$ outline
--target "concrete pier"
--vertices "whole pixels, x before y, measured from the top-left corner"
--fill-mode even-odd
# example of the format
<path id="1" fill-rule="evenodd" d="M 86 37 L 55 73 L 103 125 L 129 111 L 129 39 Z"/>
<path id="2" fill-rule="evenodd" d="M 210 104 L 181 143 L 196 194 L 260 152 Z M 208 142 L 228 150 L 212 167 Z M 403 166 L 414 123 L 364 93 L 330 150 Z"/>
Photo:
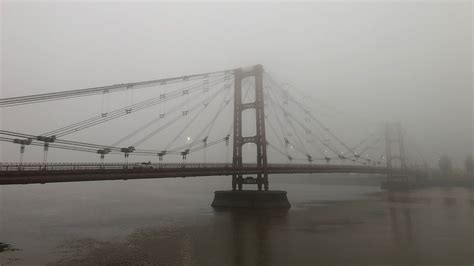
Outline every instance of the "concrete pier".
<path id="1" fill-rule="evenodd" d="M 227 191 L 215 191 L 214 199 L 211 206 L 217 208 L 252 208 L 256 209 L 271 208 L 282 208 L 289 209 L 291 206 L 288 200 L 286 191 L 258 191 L 254 190 L 234 191 L 231 190 Z"/>

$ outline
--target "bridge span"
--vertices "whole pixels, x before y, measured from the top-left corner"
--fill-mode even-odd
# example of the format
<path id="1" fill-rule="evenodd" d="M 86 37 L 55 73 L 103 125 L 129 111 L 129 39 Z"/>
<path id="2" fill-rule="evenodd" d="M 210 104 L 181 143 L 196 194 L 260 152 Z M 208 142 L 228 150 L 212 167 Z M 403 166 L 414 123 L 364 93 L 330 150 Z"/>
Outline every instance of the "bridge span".
<path id="1" fill-rule="evenodd" d="M 14 163 L 8 164 L 0 164 L 0 185 L 15 184 L 51 183 L 60 182 L 94 181 L 109 180 L 146 179 L 209 176 L 229 176 L 237 172 L 244 175 L 269 174 L 323 173 L 351 173 L 384 174 L 402 175 L 411 174 L 416 175 L 417 173 L 411 169 L 409 174 L 406 170 L 375 166 L 323 164 L 268 164 L 264 169 L 256 164 L 242 164 L 242 167 L 236 168 L 230 163 L 157 163 L 153 164 L 133 163 L 128 164 L 116 163 L 106 163 L 102 164 L 94 163 L 52 163 L 44 165 L 39 163 L 21 164 Z"/>
<path id="2" fill-rule="evenodd" d="M 408 184 L 410 178 L 420 176 L 422 172 L 415 162 L 407 159 L 414 154 L 411 150 L 417 146 L 405 144 L 406 134 L 399 122 L 390 122 L 380 126 L 369 127 L 361 122 L 362 129 L 354 130 L 346 125 L 350 118 L 341 121 L 347 131 L 342 137 L 334 131 L 335 124 L 330 126 L 321 120 L 322 111 L 318 102 L 300 93 L 287 83 L 279 82 L 260 65 L 248 67 L 175 77 L 89 88 L 4 98 L 0 98 L 0 108 L 4 108 L 91 96 L 101 97 L 97 110 L 87 110 L 79 99 L 74 100 L 77 108 L 69 111 L 52 112 L 48 120 L 61 119 L 69 120 L 69 113 L 80 112 L 90 117 L 75 122 L 71 121 L 47 132 L 32 128 L 25 132 L 20 132 L 15 129 L 0 129 L 0 141 L 19 146 L 19 163 L 0 163 L 0 185 L 111 180 L 167 178 L 208 176 L 231 176 L 231 191 L 216 192 L 213 207 L 290 207 L 285 192 L 269 190 L 269 174 L 326 173 L 382 174 L 388 177 L 388 185 Z M 65 157 L 55 156 L 56 160 L 87 160 L 93 156 L 99 159 L 100 163 L 52 163 L 47 160 L 49 149 L 62 150 Z M 24 151 L 42 147 L 43 153 L 42 163 L 24 163 Z M 92 127 L 111 125 L 102 131 L 86 131 Z M 256 186 L 257 190 L 244 192 L 243 184 Z M 105 163 L 105 157 L 109 162 L 117 161 L 116 155 L 123 156 L 124 163 Z M 70 152 L 82 152 L 84 157 L 68 157 Z M 66 137 L 80 133 L 84 134 L 81 140 Z M 135 157 L 132 161 L 150 160 L 149 163 L 129 163 L 130 157 Z M 120 92 L 125 101 L 111 95 Z M 201 161 L 210 163 L 188 163 L 191 155 L 193 161 Z M 348 134 L 358 131 L 365 132 L 359 136 Z M 350 144 L 347 138 L 353 139 Z"/>

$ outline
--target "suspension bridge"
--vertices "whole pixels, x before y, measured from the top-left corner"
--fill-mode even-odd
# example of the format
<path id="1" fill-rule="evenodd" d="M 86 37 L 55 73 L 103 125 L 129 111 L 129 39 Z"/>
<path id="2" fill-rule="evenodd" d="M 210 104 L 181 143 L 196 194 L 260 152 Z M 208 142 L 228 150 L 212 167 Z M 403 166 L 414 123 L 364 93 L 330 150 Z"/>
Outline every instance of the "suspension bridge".
<path id="1" fill-rule="evenodd" d="M 16 145 L 19 149 L 19 160 L 0 163 L 0 184 L 20 184 L 112 180 L 206 176 L 232 176 L 231 187 L 233 191 L 242 191 L 245 185 L 256 186 L 258 191 L 269 191 L 269 174 L 322 173 L 362 173 L 387 175 L 390 182 L 405 182 L 412 177 L 423 176 L 423 168 L 409 160 L 406 142 L 406 133 L 399 123 L 387 123 L 352 143 L 347 142 L 322 119 L 317 103 L 264 70 L 260 64 L 251 67 L 114 85 L 6 98 L 0 99 L 0 110 L 20 110 L 26 106 L 33 111 L 35 106 L 65 102 L 78 103 L 77 109 L 65 113 L 92 108 L 81 108 L 82 99 L 95 99 L 98 111 L 90 112 L 91 116 L 71 123 L 63 122 L 61 126 L 48 131 L 35 127 L 26 132 L 10 128 L 0 130 L 0 139 L 5 145 Z M 42 161 L 27 162 L 24 157 L 37 148 L 42 150 Z M 48 161 L 48 154 L 52 150 L 61 151 L 60 162 Z M 81 161 L 75 159 L 81 152 Z M 98 136 L 101 142 L 92 140 Z M 82 139 L 73 139 L 75 135 Z"/>

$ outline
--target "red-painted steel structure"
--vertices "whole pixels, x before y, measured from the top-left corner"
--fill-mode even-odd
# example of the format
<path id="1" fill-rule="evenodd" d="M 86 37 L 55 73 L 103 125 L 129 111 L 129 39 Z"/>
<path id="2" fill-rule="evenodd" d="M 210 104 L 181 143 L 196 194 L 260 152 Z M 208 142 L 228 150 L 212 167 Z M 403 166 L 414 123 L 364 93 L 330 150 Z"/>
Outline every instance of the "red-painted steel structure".
<path id="1" fill-rule="evenodd" d="M 125 148 L 64 140 L 62 137 L 78 130 L 96 125 L 166 101 L 193 91 L 201 90 L 200 85 L 180 91 L 175 91 L 165 95 L 133 105 L 135 109 L 128 107 L 116 110 L 104 115 L 76 123 L 40 136 L 1 130 L 0 134 L 9 137 L 0 137 L 1 141 L 13 142 L 21 145 L 19 164 L 0 163 L 0 184 L 19 184 L 132 179 L 184 177 L 199 176 L 232 176 L 232 190 L 243 190 L 243 184 L 256 184 L 259 191 L 269 189 L 268 174 L 316 173 L 354 173 L 387 174 L 389 179 L 407 181 L 409 176 L 421 176 L 423 171 L 408 168 L 402 131 L 400 124 L 387 125 L 385 133 L 387 166 L 376 166 L 375 162 L 356 153 L 339 139 L 314 116 L 308 116 L 317 122 L 324 132 L 331 136 L 354 156 L 353 163 L 362 158 L 368 161 L 361 165 L 335 164 L 269 164 L 267 160 L 267 147 L 268 143 L 265 126 L 266 122 L 264 88 L 264 70 L 262 65 L 256 65 L 251 67 L 192 75 L 175 78 L 146 81 L 70 91 L 0 99 L 0 107 L 4 107 L 104 93 L 177 82 L 201 78 L 207 79 L 202 85 L 209 86 L 209 77 L 216 76 L 230 81 L 230 75 L 234 76 L 233 149 L 232 163 L 186 163 L 186 155 L 201 148 L 192 149 L 188 148 L 180 152 L 183 157 L 183 163 L 132 164 L 103 164 L 104 154 L 115 153 L 124 153 L 127 163 L 129 154 L 157 155 L 160 163 L 164 155 L 169 154 L 171 150 L 157 151 L 136 149 L 133 145 Z M 48 147 L 100 153 L 102 163 L 46 163 Z M 44 159 L 42 164 L 22 163 L 25 145 L 44 145 Z M 243 136 L 242 132 L 245 125 L 242 114 L 247 109 L 255 110 L 256 132 L 255 136 Z M 242 146 L 248 143 L 256 143 L 256 162 L 249 164 L 243 163 Z M 253 79 L 254 102 L 243 102 L 242 85 L 247 78 Z M 212 142 L 207 142 L 207 136 L 201 141 L 205 147 L 223 142 L 229 143 L 230 131 L 227 136 Z M 348 160 L 347 156 L 333 149 L 322 141 L 322 143 L 335 153 L 337 158 Z M 306 151 L 308 162 L 313 162 L 313 157 Z M 308 135 L 312 133 L 305 125 L 301 125 Z M 282 136 L 287 149 L 289 142 L 286 136 Z M 393 161 L 399 160 L 399 166 L 394 167 Z M 322 159 L 329 163 L 331 159 L 326 156 Z M 290 99 L 284 90 L 285 101 Z M 256 178 L 250 178 L 243 175 L 256 175 Z M 374 166 L 365 165 L 367 162 L 374 163 Z M 303 108 L 307 116 L 310 113 Z M 291 161 L 292 156 L 286 155 Z M 165 116 L 161 113 L 160 118 Z"/>

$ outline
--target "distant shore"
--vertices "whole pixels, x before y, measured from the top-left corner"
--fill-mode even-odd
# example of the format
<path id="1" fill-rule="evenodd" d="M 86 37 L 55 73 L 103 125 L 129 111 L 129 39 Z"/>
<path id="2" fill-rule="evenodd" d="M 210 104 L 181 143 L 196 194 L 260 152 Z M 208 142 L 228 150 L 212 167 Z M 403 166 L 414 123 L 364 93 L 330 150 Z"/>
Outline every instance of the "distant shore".
<path id="1" fill-rule="evenodd" d="M 474 178 L 470 177 L 464 177 L 460 178 L 435 178 L 427 180 L 426 183 L 429 186 L 440 186 L 444 187 L 448 186 L 459 187 L 474 187 Z"/>

